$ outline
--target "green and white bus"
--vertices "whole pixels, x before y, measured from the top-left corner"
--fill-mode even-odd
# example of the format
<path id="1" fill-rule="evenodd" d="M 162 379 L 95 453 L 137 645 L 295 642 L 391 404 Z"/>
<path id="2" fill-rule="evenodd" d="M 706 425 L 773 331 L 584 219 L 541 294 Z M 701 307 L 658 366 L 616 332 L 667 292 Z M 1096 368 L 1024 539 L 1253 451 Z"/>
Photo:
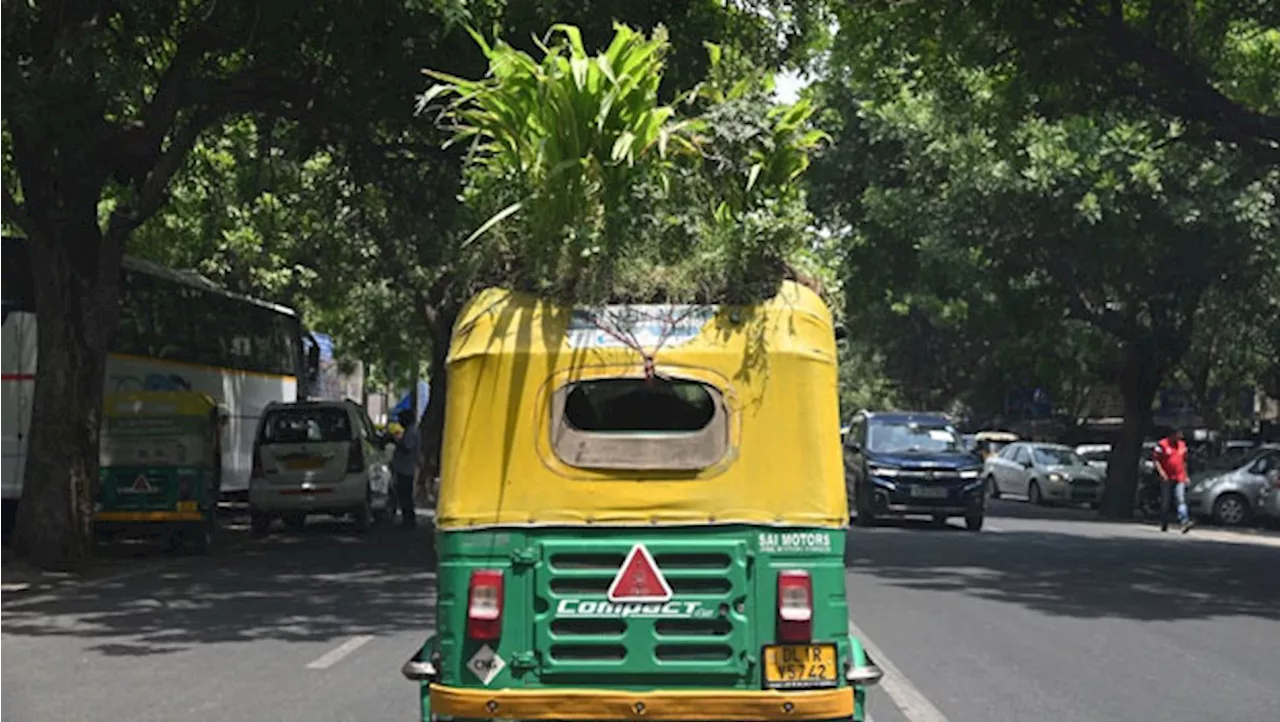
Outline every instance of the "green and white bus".
<path id="1" fill-rule="evenodd" d="M 230 416 L 223 449 L 222 496 L 246 492 L 252 465 L 251 454 L 259 414 L 268 403 L 305 399 L 307 385 L 315 378 L 319 352 L 314 342 L 303 344 L 308 335 L 293 309 L 225 291 L 198 274 L 174 271 L 139 259 L 125 258 L 122 271 L 120 321 L 111 343 L 106 369 L 105 393 L 135 390 L 194 390 L 212 395 Z M 3 495 L 5 526 L 10 530 L 22 489 L 37 364 L 38 315 L 33 291 L 37 278 L 32 274 L 27 239 L 3 238 L 3 336 L 0 343 L 2 353 Z"/>

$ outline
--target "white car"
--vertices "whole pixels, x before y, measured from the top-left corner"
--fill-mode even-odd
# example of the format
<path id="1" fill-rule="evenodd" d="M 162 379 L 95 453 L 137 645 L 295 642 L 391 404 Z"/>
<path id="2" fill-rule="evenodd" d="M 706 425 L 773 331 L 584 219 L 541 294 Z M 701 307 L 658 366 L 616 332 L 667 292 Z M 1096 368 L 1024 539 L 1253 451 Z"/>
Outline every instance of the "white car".
<path id="1" fill-rule="evenodd" d="M 1070 447 L 1057 444 L 1032 442 L 1014 442 L 987 459 L 984 466 L 984 475 L 987 492 L 993 499 L 1005 494 L 1025 496 L 1034 506 L 1057 502 L 1072 504 L 1086 503 L 1096 509 L 1102 501 L 1105 476 L 1103 472 L 1091 466 Z"/>
<path id="2" fill-rule="evenodd" d="M 309 513 L 352 517 L 358 530 L 365 531 L 377 520 L 390 520 L 398 508 L 389 464 L 393 444 L 375 429 L 361 406 L 349 401 L 309 401 L 268 404 L 262 414 L 254 444 L 249 499 L 252 531 L 258 536 L 267 532 L 273 520 L 281 517 L 289 528 L 302 529 Z"/>

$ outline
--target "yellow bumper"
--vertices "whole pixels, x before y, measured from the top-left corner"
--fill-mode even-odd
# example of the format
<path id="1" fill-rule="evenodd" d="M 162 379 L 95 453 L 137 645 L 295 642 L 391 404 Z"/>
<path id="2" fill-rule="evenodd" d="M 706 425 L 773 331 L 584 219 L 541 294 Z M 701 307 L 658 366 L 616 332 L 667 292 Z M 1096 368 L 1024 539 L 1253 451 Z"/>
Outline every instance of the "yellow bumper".
<path id="1" fill-rule="evenodd" d="M 204 517 L 200 511 L 157 511 L 135 512 L 115 512 L 105 511 L 95 513 L 94 520 L 98 522 L 201 522 Z"/>
<path id="2" fill-rule="evenodd" d="M 852 688 L 788 692 L 772 690 L 752 691 L 641 691 L 568 689 L 546 690 L 491 690 L 449 687 L 432 684 L 429 689 L 432 714 L 474 719 L 575 720 L 646 720 L 708 722 L 731 720 L 828 720 L 852 717 L 854 711 L 854 696 Z"/>

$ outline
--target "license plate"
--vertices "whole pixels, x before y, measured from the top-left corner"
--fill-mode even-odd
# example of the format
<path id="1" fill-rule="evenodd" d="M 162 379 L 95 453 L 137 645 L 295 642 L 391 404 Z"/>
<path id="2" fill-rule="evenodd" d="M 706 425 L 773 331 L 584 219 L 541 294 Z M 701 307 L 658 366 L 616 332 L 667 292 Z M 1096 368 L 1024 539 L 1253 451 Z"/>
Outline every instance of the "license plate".
<path id="1" fill-rule="evenodd" d="M 942 499 L 948 497 L 949 492 L 948 488 L 935 486 L 912 486 L 910 495 L 915 498 Z"/>
<path id="2" fill-rule="evenodd" d="M 182 512 L 193 512 L 198 511 L 198 502 L 194 501 L 179 501 L 177 504 L 177 511 Z"/>
<path id="3" fill-rule="evenodd" d="M 295 459 L 287 461 L 285 467 L 291 470 L 315 470 L 323 468 L 325 459 L 317 457 L 304 457 L 306 458 Z"/>
<path id="4" fill-rule="evenodd" d="M 837 648 L 832 644 L 813 645 L 777 645 L 765 646 L 763 650 L 763 686 L 767 689 L 795 689 L 828 688 L 837 686 Z"/>

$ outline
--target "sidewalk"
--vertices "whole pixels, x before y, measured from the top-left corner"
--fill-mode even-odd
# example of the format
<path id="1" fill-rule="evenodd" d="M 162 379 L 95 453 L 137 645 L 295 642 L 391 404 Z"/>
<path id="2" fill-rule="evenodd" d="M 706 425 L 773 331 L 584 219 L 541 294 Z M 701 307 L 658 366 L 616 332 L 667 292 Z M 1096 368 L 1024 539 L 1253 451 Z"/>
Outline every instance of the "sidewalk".
<path id="1" fill-rule="evenodd" d="M 1268 546 L 1280 548 L 1280 532 L 1261 528 L 1242 528 L 1228 529 L 1219 527 L 1203 526 L 1197 526 L 1188 533 L 1199 537 L 1222 542 Z"/>

